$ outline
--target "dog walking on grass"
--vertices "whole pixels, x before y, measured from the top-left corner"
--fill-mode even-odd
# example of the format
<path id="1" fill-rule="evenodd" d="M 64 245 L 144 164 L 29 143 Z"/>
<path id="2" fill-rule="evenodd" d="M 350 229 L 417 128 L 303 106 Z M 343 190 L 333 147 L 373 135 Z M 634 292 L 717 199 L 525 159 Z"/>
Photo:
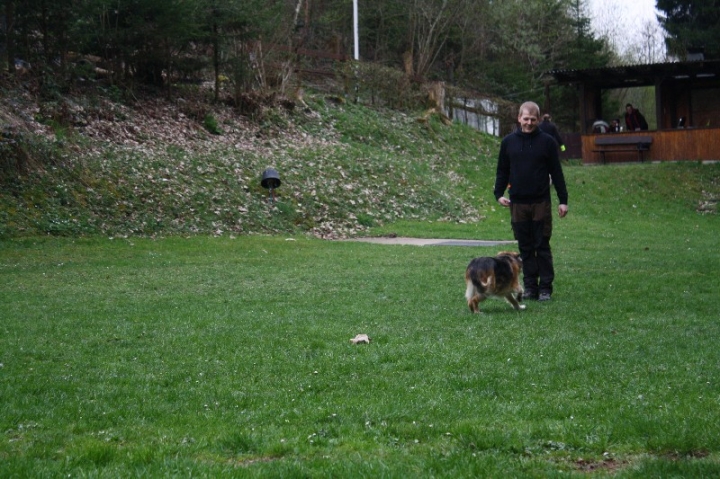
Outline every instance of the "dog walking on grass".
<path id="1" fill-rule="evenodd" d="M 516 310 L 524 310 L 526 306 L 521 304 L 523 292 L 523 288 L 518 280 L 522 266 L 522 260 L 517 252 L 500 252 L 496 257 L 479 257 L 472 260 L 468 266 L 465 273 L 466 289 L 465 295 L 469 309 L 474 313 L 479 313 L 479 303 L 492 296 L 505 298 Z"/>

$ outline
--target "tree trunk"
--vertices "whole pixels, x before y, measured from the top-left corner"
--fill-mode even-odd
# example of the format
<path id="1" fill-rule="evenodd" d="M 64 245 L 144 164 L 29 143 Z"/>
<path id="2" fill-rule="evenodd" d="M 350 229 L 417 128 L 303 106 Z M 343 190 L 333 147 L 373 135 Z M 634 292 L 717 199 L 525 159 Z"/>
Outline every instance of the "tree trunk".
<path id="1" fill-rule="evenodd" d="M 14 32 L 15 0 L 7 0 L 5 6 L 5 17 L 6 33 L 5 37 L 6 41 L 6 52 L 7 56 L 6 63 L 9 74 L 14 72 L 14 58 L 15 54 L 14 37 Z"/>
<path id="2" fill-rule="evenodd" d="M 214 80 L 214 101 L 216 104 L 219 100 L 220 78 L 220 44 L 219 37 L 218 26 L 215 20 L 212 27 L 213 35 L 212 43 L 213 41 L 213 58 Z"/>

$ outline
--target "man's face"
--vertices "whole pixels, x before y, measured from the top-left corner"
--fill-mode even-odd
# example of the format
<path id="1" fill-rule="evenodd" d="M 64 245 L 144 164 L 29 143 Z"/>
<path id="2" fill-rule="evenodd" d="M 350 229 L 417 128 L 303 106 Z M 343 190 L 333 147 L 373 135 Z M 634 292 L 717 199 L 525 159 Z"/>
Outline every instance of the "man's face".
<path id="1" fill-rule="evenodd" d="M 518 121 L 521 127 L 521 131 L 525 133 L 530 133 L 534 131 L 537 126 L 538 122 L 538 116 L 534 113 L 524 109 L 518 117 Z"/>

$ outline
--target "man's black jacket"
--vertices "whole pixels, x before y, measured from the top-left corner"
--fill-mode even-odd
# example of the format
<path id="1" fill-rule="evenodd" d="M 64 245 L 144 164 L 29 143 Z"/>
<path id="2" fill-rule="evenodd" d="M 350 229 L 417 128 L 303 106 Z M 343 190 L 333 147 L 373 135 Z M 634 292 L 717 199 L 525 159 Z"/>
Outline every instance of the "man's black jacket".
<path id="1" fill-rule="evenodd" d="M 532 133 L 524 133 L 519 129 L 502 139 L 498 161 L 495 186 L 494 190 L 495 198 L 499 199 L 508 188 L 511 202 L 520 203 L 532 203 L 545 200 L 550 200 L 550 183 L 554 185 L 558 197 L 559 203 L 567 205 L 568 199 L 568 194 L 555 140 L 537 127 Z"/>

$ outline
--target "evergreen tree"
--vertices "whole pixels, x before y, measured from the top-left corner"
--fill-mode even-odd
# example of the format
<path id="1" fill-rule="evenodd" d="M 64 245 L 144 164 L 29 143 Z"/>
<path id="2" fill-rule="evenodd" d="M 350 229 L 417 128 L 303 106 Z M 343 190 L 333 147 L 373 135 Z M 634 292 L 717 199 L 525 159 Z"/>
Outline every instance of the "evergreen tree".
<path id="1" fill-rule="evenodd" d="M 658 20 L 668 34 L 666 41 L 668 53 L 684 60 L 688 49 L 693 48 L 704 48 L 705 58 L 712 59 L 720 59 L 720 0 L 657 0 L 656 5 L 657 9 L 665 14 L 659 15 Z"/>
<path id="2" fill-rule="evenodd" d="M 601 68 L 606 66 L 610 63 L 612 55 L 605 40 L 597 38 L 592 31 L 590 18 L 584 14 L 584 4 L 582 0 L 572 0 L 569 6 L 568 26 L 573 33 L 573 39 L 565 46 L 553 69 L 582 69 Z M 550 88 L 546 108 L 551 109 L 555 121 L 566 131 L 582 131 L 583 126 L 579 124 L 579 108 L 580 102 L 577 89 L 572 86 Z M 615 105 L 604 105 L 602 110 L 613 111 L 617 109 Z M 604 97 L 603 104 L 608 101 Z"/>

